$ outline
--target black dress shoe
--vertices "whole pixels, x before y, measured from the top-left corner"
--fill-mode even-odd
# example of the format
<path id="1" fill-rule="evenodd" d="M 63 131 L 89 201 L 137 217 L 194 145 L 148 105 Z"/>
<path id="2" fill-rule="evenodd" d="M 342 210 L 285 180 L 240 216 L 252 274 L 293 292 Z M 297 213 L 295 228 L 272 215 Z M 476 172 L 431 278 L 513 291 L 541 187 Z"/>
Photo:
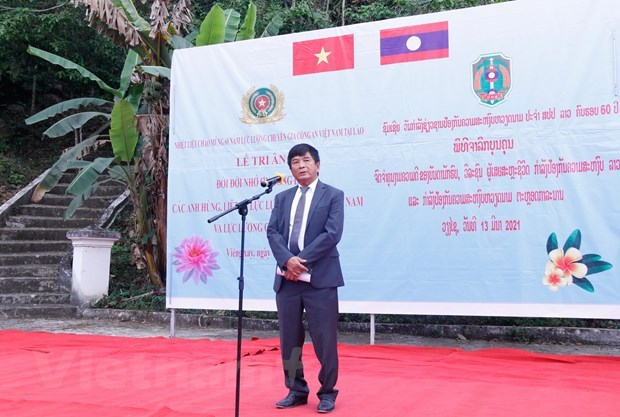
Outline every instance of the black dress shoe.
<path id="1" fill-rule="evenodd" d="M 290 392 L 285 398 L 280 401 L 276 403 L 276 407 L 280 409 L 285 409 L 307 404 L 308 400 L 308 395 L 295 394 L 294 392 Z"/>
<path id="2" fill-rule="evenodd" d="M 335 408 L 335 404 L 334 400 L 327 398 L 323 398 L 325 399 L 321 399 L 317 408 L 318 412 L 321 413 L 328 413 L 332 412 Z"/>

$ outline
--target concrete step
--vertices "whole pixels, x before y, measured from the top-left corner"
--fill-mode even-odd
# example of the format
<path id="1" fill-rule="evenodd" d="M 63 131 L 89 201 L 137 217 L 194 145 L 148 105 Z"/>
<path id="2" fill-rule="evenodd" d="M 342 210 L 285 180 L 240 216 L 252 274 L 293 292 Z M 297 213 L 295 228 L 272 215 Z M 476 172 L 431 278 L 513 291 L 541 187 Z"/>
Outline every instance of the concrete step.
<path id="1" fill-rule="evenodd" d="M 99 186 L 96 191 L 95 195 L 100 196 L 117 196 L 123 193 L 126 187 L 122 185 L 109 185 L 107 186 Z M 68 194 L 67 191 L 69 184 L 66 183 L 64 184 L 59 183 L 57 186 L 52 189 L 49 193 L 59 195 L 63 195 Z"/>
<path id="2" fill-rule="evenodd" d="M 38 241 L 34 240 L 0 240 L 0 254 L 8 254 L 26 252 L 57 252 L 68 251 L 73 246 L 69 238 L 64 240 L 55 241 L 41 240 Z"/>
<path id="3" fill-rule="evenodd" d="M 52 304 L 68 304 L 70 301 L 70 296 L 68 293 L 52 292 L 46 293 L 14 293 L 0 294 L 0 305 L 4 306 L 11 305 L 29 305 Z"/>
<path id="4" fill-rule="evenodd" d="M 0 254 L 0 265 L 4 266 L 33 265 L 59 264 L 62 258 L 67 252 L 24 252 L 26 253 L 6 254 Z"/>
<path id="5" fill-rule="evenodd" d="M 0 263 L 0 277 L 26 277 L 49 278 L 57 278 L 59 275 L 59 267 L 58 262 L 51 264 L 43 264 L 11 265 L 7 265 Z"/>
<path id="6" fill-rule="evenodd" d="M 47 193 L 38 204 L 53 206 L 67 207 L 73 200 L 75 196 L 69 195 L 65 195 L 51 194 Z M 117 197 L 113 195 L 111 196 L 92 196 L 88 199 L 86 201 L 83 206 L 93 208 L 99 208 L 103 209 L 107 208 L 110 204 Z"/>
<path id="7" fill-rule="evenodd" d="M 69 304 L 61 304 L 57 305 L 49 304 L 44 304 L 28 306 L 10 305 L 5 306 L 0 304 L 0 318 L 73 318 L 77 317 L 77 307 Z"/>
<path id="8" fill-rule="evenodd" d="M 49 292 L 61 292 L 59 285 L 57 283 L 57 279 L 53 278 L 29 277 L 0 277 L 0 293 L 8 294 L 9 293 L 31 293 L 38 292 L 42 293 Z"/>
<path id="9" fill-rule="evenodd" d="M 55 228 L 67 228 L 71 230 L 81 229 L 93 224 L 93 220 L 86 218 L 80 219 L 76 218 L 72 218 L 65 220 L 61 218 L 53 217 L 25 216 L 10 216 L 7 220 L 7 227 L 12 228 L 34 227 Z"/>
<path id="10" fill-rule="evenodd" d="M 29 204 L 18 207 L 15 211 L 15 215 L 30 216 L 34 216 L 53 217 L 62 218 L 66 209 L 62 207 L 50 205 L 34 204 Z M 103 209 L 97 209 L 85 207 L 80 207 L 75 212 L 71 218 L 83 219 L 85 218 L 94 219 L 98 219 L 104 211 Z"/>
<path id="11" fill-rule="evenodd" d="M 66 235 L 68 231 L 73 229 L 63 228 L 0 228 L 0 240 L 54 240 L 58 241 L 67 239 Z"/>

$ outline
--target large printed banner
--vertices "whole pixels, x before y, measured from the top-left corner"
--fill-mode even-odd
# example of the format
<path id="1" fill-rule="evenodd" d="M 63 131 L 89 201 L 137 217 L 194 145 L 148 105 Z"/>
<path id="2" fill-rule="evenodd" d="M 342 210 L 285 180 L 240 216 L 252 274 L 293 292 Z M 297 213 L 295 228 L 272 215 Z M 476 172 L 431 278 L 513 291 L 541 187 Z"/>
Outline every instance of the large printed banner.
<path id="1" fill-rule="evenodd" d="M 341 312 L 620 318 L 620 108 L 619 104 L 620 8 L 616 0 L 521 0 L 502 4 L 177 51 L 172 66 L 168 240 L 167 306 L 171 308 L 237 309 L 241 251 L 241 215 L 235 211 L 209 224 L 210 218 L 263 191 L 260 181 L 279 173 L 286 174 L 285 184 L 274 186 L 274 193 L 295 185 L 285 160 L 290 147 L 307 141 L 321 152 L 321 180 L 345 191 L 345 233 L 339 246 L 346 284 L 340 291 Z M 249 310 L 275 310 L 273 283 L 275 264 L 265 235 L 274 194 L 268 194 L 249 204 L 244 252 L 244 307 Z"/>

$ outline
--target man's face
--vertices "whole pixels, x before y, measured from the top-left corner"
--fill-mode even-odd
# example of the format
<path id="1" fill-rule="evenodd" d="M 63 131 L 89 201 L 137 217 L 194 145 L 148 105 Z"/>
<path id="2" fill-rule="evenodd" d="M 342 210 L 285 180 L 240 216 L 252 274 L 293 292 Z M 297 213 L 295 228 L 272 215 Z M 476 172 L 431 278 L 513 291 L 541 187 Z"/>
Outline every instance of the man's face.
<path id="1" fill-rule="evenodd" d="M 316 163 L 308 151 L 304 155 L 293 157 L 290 163 L 291 167 L 291 171 L 294 177 L 301 186 L 307 186 L 313 182 L 318 177 L 318 173 L 320 166 L 320 162 Z"/>

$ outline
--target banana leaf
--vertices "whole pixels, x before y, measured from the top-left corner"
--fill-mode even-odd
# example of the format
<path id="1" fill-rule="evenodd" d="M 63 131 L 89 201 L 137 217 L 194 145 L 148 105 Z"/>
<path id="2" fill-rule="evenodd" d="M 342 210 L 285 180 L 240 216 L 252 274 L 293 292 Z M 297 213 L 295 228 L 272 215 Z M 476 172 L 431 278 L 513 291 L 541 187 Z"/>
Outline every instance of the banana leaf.
<path id="1" fill-rule="evenodd" d="M 283 24 L 283 19 L 279 14 L 275 14 L 265 28 L 260 37 L 262 38 L 264 37 L 277 36 Z"/>
<path id="2" fill-rule="evenodd" d="M 101 173 L 107 169 L 114 160 L 114 158 L 98 158 L 81 169 L 70 184 L 67 190 L 68 193 L 78 196 L 84 194 L 96 181 Z"/>
<path id="3" fill-rule="evenodd" d="M 59 137 L 71 132 L 76 129 L 82 128 L 85 123 L 96 117 L 102 116 L 109 120 L 110 118 L 110 113 L 94 112 L 83 112 L 68 116 L 54 124 L 45 131 L 42 134 L 51 138 Z"/>
<path id="4" fill-rule="evenodd" d="M 78 109 L 83 106 L 102 106 L 108 104 L 113 104 L 110 101 L 97 98 L 88 97 L 84 98 L 78 98 L 65 101 L 51 106 L 26 119 L 25 123 L 29 125 L 54 117 L 59 114 L 64 113 L 65 111 Z"/>
<path id="5" fill-rule="evenodd" d="M 125 15 L 130 23 L 139 31 L 150 31 L 150 25 L 148 21 L 141 17 L 134 4 L 131 0 L 110 0 L 117 8 L 121 8 L 125 11 Z"/>
<path id="6" fill-rule="evenodd" d="M 239 28 L 240 18 L 240 13 L 232 9 L 228 9 L 224 11 L 225 19 L 225 31 L 224 42 L 231 42 L 235 41 Z"/>
<path id="7" fill-rule="evenodd" d="M 198 33 L 196 32 L 192 32 L 193 38 L 188 35 L 187 37 L 183 37 L 178 35 L 171 35 L 170 40 L 169 39 L 170 44 L 174 50 L 184 49 L 194 47 L 192 41 Z"/>
<path id="8" fill-rule="evenodd" d="M 137 110 L 140 104 L 140 103 L 144 89 L 144 83 L 138 83 L 136 84 L 131 84 L 127 90 L 125 99 L 130 102 L 133 107 Z"/>
<path id="9" fill-rule="evenodd" d="M 130 81 L 131 75 L 134 69 L 141 61 L 140 57 L 135 51 L 130 49 L 127 55 L 121 75 L 120 82 L 120 91 L 125 95 L 130 85 Z"/>
<path id="10" fill-rule="evenodd" d="M 78 159 L 74 160 L 71 160 L 67 161 L 67 169 L 81 169 L 89 165 L 91 162 L 85 160 Z"/>
<path id="11" fill-rule="evenodd" d="M 81 66 L 71 61 L 54 54 L 42 50 L 31 46 L 28 46 L 27 52 L 33 55 L 41 58 L 51 63 L 62 67 L 69 70 L 76 70 L 84 77 L 96 82 L 101 89 L 119 98 L 122 98 L 122 94 L 120 91 L 109 86 L 102 80 L 94 74 Z"/>
<path id="12" fill-rule="evenodd" d="M 216 4 L 211 9 L 205 18 L 201 25 L 199 34 L 196 39 L 196 46 L 202 46 L 223 43 L 225 39 L 225 16 L 224 11 L 220 6 Z"/>
<path id="13" fill-rule="evenodd" d="M 240 41 L 252 39 L 255 37 L 255 29 L 257 10 L 256 6 L 251 0 L 243 23 L 236 37 L 236 41 Z"/>
<path id="14" fill-rule="evenodd" d="M 112 179 L 124 182 L 124 183 L 128 183 L 128 171 L 127 171 L 122 167 L 118 165 L 114 165 L 116 166 L 113 166 L 108 169 L 108 173 Z M 133 166 L 128 169 L 133 170 Z"/>
<path id="15" fill-rule="evenodd" d="M 193 28 L 184 38 L 185 41 L 190 43 L 192 45 L 188 47 L 193 47 L 196 39 L 199 33 L 199 29 Z M 174 46 L 175 45 L 174 40 L 171 40 L 171 44 Z M 175 49 L 177 49 L 176 46 Z"/>
<path id="16" fill-rule="evenodd" d="M 163 67 L 159 66 L 141 66 L 141 69 L 146 73 L 151 75 L 163 77 L 169 79 L 171 79 L 171 72 L 170 68 Z"/>
<path id="17" fill-rule="evenodd" d="M 63 215 L 63 219 L 66 220 L 70 218 L 75 212 L 78 208 L 84 204 L 87 199 L 95 193 L 98 187 L 99 183 L 94 183 L 82 194 L 79 195 L 73 199 L 65 211 Z"/>
<path id="18" fill-rule="evenodd" d="M 83 150 L 93 145 L 98 138 L 98 136 L 92 136 L 63 153 L 56 163 L 50 168 L 45 176 L 42 180 L 36 187 L 33 193 L 31 200 L 36 203 L 40 201 L 45 194 L 56 186 L 64 173 L 70 166 L 76 158 L 80 156 Z"/>
<path id="19" fill-rule="evenodd" d="M 110 133 L 110 138 L 114 154 L 118 158 L 123 162 L 130 162 L 134 156 L 135 151 L 138 140 L 138 132 L 136 124 L 136 117 L 134 108 L 128 100 L 122 100 L 114 104 L 112 115 Z"/>

